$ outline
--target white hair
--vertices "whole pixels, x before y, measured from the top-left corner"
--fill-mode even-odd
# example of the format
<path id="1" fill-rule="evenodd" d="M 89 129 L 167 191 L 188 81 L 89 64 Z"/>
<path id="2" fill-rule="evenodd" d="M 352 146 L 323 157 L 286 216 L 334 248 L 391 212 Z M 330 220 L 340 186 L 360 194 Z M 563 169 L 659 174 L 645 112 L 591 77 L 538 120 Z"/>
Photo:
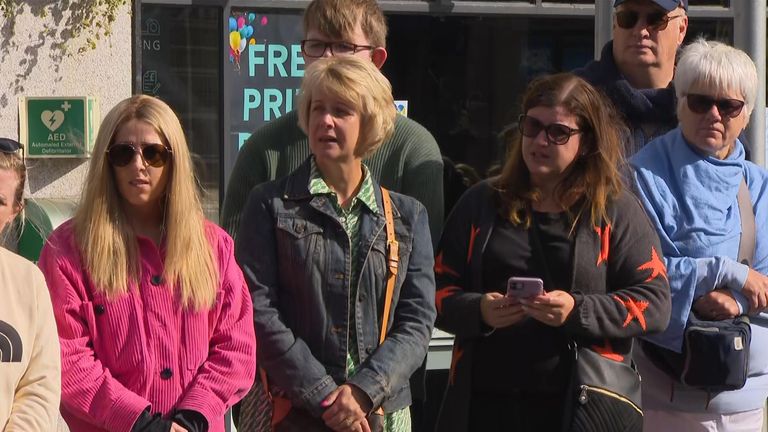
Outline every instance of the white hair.
<path id="1" fill-rule="evenodd" d="M 721 42 L 704 40 L 704 38 L 699 38 L 690 44 L 683 48 L 677 64 L 674 79 L 674 84 L 679 104 L 692 87 L 696 85 L 702 85 L 717 91 L 735 91 L 740 93 L 745 102 L 747 116 L 751 115 L 756 98 L 758 78 L 755 65 L 751 58 L 744 52 Z"/>

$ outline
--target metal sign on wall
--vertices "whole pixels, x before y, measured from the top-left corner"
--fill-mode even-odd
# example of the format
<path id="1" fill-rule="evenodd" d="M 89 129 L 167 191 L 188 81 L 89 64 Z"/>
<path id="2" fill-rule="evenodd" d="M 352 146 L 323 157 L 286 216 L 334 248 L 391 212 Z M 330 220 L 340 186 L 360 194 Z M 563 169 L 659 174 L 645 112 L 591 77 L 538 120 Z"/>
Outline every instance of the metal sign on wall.
<path id="1" fill-rule="evenodd" d="M 20 134 L 21 141 L 25 146 L 25 157 L 87 157 L 93 147 L 97 129 L 98 109 L 95 97 L 21 97 L 19 102 Z"/>

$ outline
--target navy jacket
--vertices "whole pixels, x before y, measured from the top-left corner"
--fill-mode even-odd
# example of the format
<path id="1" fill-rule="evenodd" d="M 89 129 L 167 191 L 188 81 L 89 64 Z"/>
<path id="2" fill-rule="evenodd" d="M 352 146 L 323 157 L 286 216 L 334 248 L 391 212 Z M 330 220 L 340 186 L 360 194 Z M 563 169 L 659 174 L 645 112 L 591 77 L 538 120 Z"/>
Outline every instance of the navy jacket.
<path id="1" fill-rule="evenodd" d="M 572 72 L 579 76 L 600 90 L 611 100 L 615 107 L 622 115 L 629 130 L 630 136 L 625 142 L 625 154 L 630 157 L 651 140 L 662 135 L 677 126 L 676 107 L 677 100 L 672 82 L 667 88 L 659 89 L 636 89 L 623 77 L 614 60 L 612 48 L 613 41 L 609 41 L 602 49 L 600 60 L 591 62 L 584 67 Z"/>

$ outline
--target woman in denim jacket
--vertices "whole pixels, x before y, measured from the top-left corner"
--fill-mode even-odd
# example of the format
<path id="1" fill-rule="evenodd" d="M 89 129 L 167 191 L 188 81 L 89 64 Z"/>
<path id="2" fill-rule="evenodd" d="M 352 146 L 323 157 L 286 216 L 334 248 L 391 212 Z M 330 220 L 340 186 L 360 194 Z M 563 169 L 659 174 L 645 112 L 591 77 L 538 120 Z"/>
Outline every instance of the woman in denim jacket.
<path id="1" fill-rule="evenodd" d="M 299 112 L 300 126 L 309 138 L 312 156 L 288 177 L 259 186 L 251 192 L 237 239 L 236 255 L 244 271 L 252 294 L 260 363 L 275 401 L 273 421 L 277 430 L 311 430 L 366 431 L 376 429 L 372 421 L 390 431 L 410 431 L 408 378 L 424 360 L 435 316 L 433 258 L 426 209 L 414 199 L 391 192 L 395 236 L 399 246 L 399 262 L 385 340 L 379 343 L 388 273 L 385 216 L 381 190 L 361 160 L 373 153 L 392 131 L 396 114 L 389 83 L 369 60 L 347 55 L 316 60 L 306 71 L 302 85 Z M 384 418 L 369 415 L 383 412 Z"/>

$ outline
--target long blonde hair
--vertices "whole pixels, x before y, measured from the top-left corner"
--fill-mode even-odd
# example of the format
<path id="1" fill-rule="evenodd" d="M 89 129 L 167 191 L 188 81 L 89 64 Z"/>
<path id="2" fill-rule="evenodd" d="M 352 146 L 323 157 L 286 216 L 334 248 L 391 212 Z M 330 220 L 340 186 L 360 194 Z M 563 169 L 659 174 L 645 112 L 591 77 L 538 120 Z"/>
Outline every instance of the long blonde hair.
<path id="1" fill-rule="evenodd" d="M 75 239 L 96 290 L 113 297 L 128 292 L 129 284 L 140 280 L 141 269 L 136 236 L 122 208 L 122 198 L 116 186 L 113 171 L 107 160 L 106 152 L 120 127 L 132 120 L 137 119 L 152 125 L 167 146 L 171 148 L 170 177 L 165 191 L 164 226 L 166 249 L 163 278 L 178 289 L 179 297 L 184 308 L 204 309 L 214 305 L 219 276 L 211 244 L 207 237 L 201 203 L 195 183 L 190 152 L 178 118 L 167 104 L 153 97 L 137 95 L 120 102 L 107 114 L 98 132 L 80 204 L 74 216 Z"/>

